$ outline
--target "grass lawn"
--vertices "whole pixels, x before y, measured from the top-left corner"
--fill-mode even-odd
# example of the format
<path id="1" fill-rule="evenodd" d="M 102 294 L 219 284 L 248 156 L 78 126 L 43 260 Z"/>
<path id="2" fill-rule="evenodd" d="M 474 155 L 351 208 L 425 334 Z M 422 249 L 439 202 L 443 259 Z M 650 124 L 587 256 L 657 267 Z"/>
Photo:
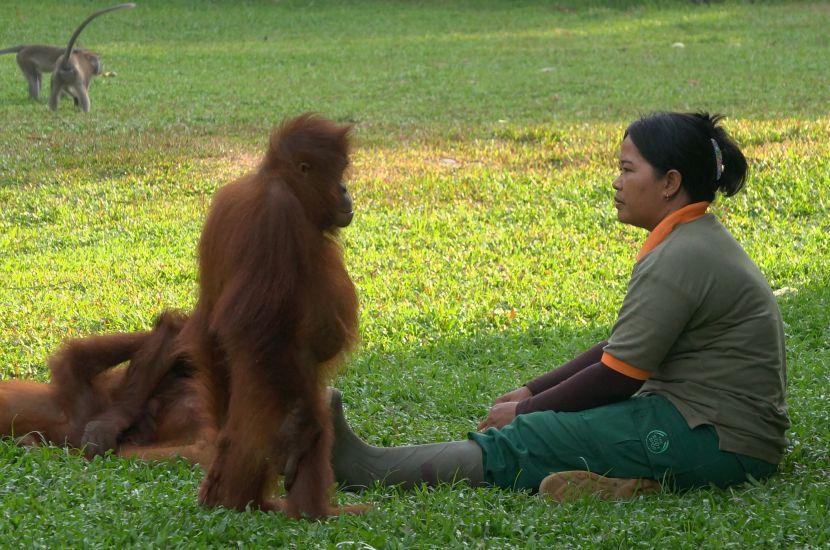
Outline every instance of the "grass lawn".
<path id="1" fill-rule="evenodd" d="M 0 442 L 0 547 L 273 546 L 366 548 L 453 547 L 826 547 L 830 542 L 830 150 L 830 4 L 771 2 L 483 1 L 454 2 L 190 1 L 139 0 L 139 8 L 96 19 L 81 36 L 82 45 L 100 52 L 109 75 L 91 84 L 92 113 L 76 113 L 65 99 L 57 115 L 30 101 L 13 56 L 0 57 L 0 372 L 3 378 L 46 378 L 45 358 L 65 337 L 146 328 L 164 307 L 192 308 L 195 296 L 195 244 L 213 190 L 255 165 L 274 122 L 308 109 L 356 125 L 357 144 L 350 180 L 358 215 L 343 235 L 346 261 L 361 296 L 361 344 L 337 379 L 354 429 L 374 444 L 393 445 L 461 438 L 484 415 L 493 398 L 565 360 L 609 334 L 644 232 L 618 224 L 611 200 L 617 146 L 626 123 L 648 110 L 703 109 L 725 113 L 752 166 L 746 192 L 713 208 L 778 290 L 788 338 L 790 448 L 779 475 L 765 483 L 732 489 L 658 495 L 620 504 L 586 501 L 557 507 L 529 494 L 457 486 L 407 492 L 378 488 L 361 495 L 337 494 L 340 502 L 374 502 L 371 513 L 319 522 L 291 521 L 278 515 L 202 509 L 195 502 L 202 471 L 179 462 L 152 465 L 112 458 L 87 462 L 58 448 L 26 450 Z M 75 24 L 106 2 L 8 1 L 1 5 L 0 48 L 26 42 L 65 43 Z"/>

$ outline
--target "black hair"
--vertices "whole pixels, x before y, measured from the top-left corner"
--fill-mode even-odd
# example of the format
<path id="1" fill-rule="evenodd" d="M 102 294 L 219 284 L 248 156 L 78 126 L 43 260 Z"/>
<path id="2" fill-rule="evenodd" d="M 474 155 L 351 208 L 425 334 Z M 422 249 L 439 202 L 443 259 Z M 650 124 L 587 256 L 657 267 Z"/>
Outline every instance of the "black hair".
<path id="1" fill-rule="evenodd" d="M 660 176 L 673 169 L 682 174 L 681 184 L 694 202 L 713 201 L 718 190 L 726 196 L 732 196 L 743 188 L 747 173 L 747 161 L 737 144 L 718 123 L 723 119 L 723 115 L 702 113 L 657 112 L 643 117 L 629 125 L 623 137 L 629 137 L 642 155 Z M 713 138 L 716 142 L 722 157 L 722 173 L 718 179 L 718 165 Z"/>

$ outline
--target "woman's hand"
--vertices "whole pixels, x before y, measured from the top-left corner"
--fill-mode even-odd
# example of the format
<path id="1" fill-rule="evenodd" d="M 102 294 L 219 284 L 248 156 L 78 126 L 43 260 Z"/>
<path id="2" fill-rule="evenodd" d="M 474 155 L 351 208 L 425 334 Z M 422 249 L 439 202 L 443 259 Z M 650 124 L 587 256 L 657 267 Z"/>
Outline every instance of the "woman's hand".
<path id="1" fill-rule="evenodd" d="M 495 404 L 503 403 L 516 402 L 523 401 L 523 400 L 532 396 L 532 394 L 526 386 L 522 386 L 522 387 L 502 395 L 495 400 Z"/>
<path id="2" fill-rule="evenodd" d="M 516 416 L 516 408 L 519 402 L 508 402 L 504 403 L 496 403 L 490 410 L 486 419 L 479 423 L 478 430 L 481 431 L 491 427 L 496 428 L 501 428 L 512 422 Z"/>

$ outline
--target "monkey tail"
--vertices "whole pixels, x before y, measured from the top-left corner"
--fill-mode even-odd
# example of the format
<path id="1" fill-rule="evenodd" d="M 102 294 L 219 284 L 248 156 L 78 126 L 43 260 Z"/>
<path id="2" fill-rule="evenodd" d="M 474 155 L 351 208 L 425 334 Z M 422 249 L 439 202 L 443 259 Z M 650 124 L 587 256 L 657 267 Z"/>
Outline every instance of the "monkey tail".
<path id="1" fill-rule="evenodd" d="M 86 18 L 77 28 L 69 40 L 60 69 L 65 70 L 69 69 L 69 60 L 75 42 L 82 31 L 92 20 L 101 15 L 110 12 L 123 9 L 129 9 L 133 8 L 137 5 L 131 2 L 116 5 L 95 12 Z"/>
<path id="2" fill-rule="evenodd" d="M 26 45 L 18 45 L 20 46 L 16 46 L 0 50 L 0 55 L 8 54 L 13 53 L 17 53 L 21 51 L 25 46 Z"/>

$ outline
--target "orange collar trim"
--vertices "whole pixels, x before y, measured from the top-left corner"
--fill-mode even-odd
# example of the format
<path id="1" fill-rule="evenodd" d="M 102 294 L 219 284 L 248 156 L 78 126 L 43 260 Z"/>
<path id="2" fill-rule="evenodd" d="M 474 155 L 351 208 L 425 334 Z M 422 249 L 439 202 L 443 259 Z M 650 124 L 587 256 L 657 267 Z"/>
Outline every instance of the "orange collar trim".
<path id="1" fill-rule="evenodd" d="M 665 239 L 674 229 L 678 225 L 693 221 L 701 217 L 705 214 L 710 202 L 702 201 L 696 203 L 690 204 L 666 216 L 652 231 L 648 236 L 637 256 L 637 261 L 642 259 Z"/>

